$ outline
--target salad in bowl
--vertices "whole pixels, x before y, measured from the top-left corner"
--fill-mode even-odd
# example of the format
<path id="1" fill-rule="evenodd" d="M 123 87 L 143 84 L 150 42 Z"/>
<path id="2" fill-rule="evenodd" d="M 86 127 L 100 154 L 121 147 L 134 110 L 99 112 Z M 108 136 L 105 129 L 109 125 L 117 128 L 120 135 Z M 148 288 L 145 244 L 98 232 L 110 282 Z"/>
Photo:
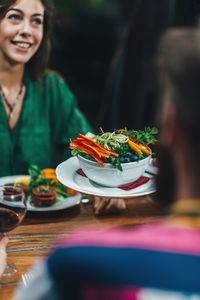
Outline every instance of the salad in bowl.
<path id="1" fill-rule="evenodd" d="M 157 128 L 146 127 L 143 131 L 127 130 L 127 128 L 113 131 L 114 132 L 104 132 L 101 128 L 101 134 L 97 135 L 88 132 L 86 135 L 79 134 L 78 138 L 70 142 L 70 147 L 72 155 L 78 158 L 80 167 L 88 178 L 99 184 L 110 187 L 115 187 L 132 182 L 141 177 L 147 167 L 152 154 L 150 145 L 157 141 L 156 136 L 158 132 Z"/>

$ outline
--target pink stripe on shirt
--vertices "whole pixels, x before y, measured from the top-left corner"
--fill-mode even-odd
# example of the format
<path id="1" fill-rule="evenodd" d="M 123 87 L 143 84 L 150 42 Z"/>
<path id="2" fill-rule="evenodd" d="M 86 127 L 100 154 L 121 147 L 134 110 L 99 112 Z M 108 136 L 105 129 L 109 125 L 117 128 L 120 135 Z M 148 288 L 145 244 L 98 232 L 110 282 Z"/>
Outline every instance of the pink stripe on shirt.
<path id="1" fill-rule="evenodd" d="M 159 222 L 152 223 L 147 225 L 142 225 L 135 228 L 130 229 L 114 229 L 105 231 L 100 229 L 90 229 L 85 231 L 81 231 L 74 233 L 71 237 L 67 236 L 61 240 L 60 248 L 61 247 L 94 246 L 106 247 L 133 248 L 139 248 L 143 249 L 154 250 L 187 254 L 200 255 L 200 230 L 198 229 L 169 227 L 163 222 L 159 221 Z"/>
<path id="2" fill-rule="evenodd" d="M 92 287 L 84 288 L 82 292 L 82 295 L 83 299 L 88 300 L 96 300 L 100 299 L 107 300 L 113 299 L 114 300 L 137 300 L 138 298 L 137 296 L 139 291 L 141 290 L 140 288 L 130 287 L 103 287 L 97 286 L 99 287 Z"/>

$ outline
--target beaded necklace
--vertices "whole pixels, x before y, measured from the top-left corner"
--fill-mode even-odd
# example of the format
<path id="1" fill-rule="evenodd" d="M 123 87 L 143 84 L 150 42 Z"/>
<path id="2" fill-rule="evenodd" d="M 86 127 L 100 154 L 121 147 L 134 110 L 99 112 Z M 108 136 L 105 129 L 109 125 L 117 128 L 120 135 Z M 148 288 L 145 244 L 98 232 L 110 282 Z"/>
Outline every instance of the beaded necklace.
<path id="1" fill-rule="evenodd" d="M 20 87 L 20 89 L 13 104 L 10 104 L 0 84 L 0 92 L 4 101 L 9 109 L 10 113 L 8 117 L 8 119 L 14 118 L 13 117 L 13 112 L 16 105 L 20 99 L 22 93 L 23 87 L 23 82 Z"/>

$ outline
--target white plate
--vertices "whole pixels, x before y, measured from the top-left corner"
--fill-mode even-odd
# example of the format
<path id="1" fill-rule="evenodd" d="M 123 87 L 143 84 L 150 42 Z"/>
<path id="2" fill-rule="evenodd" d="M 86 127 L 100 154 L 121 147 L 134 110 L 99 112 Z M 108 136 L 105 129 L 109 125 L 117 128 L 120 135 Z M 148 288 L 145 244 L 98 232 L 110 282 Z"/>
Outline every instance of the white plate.
<path id="1" fill-rule="evenodd" d="M 82 193 L 99 196 L 104 197 L 123 198 L 127 198 L 145 195 L 150 194 L 156 191 L 153 177 L 151 175 L 145 174 L 145 176 L 151 179 L 145 184 L 129 191 L 125 191 L 119 188 L 104 187 L 93 182 L 86 177 L 79 175 L 76 171 L 79 167 L 78 159 L 76 157 L 72 157 L 57 166 L 56 170 L 56 174 L 59 181 L 63 184 L 69 187 Z"/>
<path id="2" fill-rule="evenodd" d="M 81 195 L 79 192 L 77 195 L 65 198 L 61 201 L 57 202 L 53 205 L 48 207 L 36 207 L 31 205 L 30 201 L 30 197 L 28 197 L 27 206 L 27 210 L 30 211 L 36 211 L 40 212 L 45 211 L 55 211 L 64 209 L 72 207 L 79 204 L 80 203 Z M 0 185 L 8 184 L 9 183 L 13 183 L 15 179 L 21 176 L 27 176 L 25 175 L 14 175 L 12 176 L 1 177 L 0 180 Z"/>

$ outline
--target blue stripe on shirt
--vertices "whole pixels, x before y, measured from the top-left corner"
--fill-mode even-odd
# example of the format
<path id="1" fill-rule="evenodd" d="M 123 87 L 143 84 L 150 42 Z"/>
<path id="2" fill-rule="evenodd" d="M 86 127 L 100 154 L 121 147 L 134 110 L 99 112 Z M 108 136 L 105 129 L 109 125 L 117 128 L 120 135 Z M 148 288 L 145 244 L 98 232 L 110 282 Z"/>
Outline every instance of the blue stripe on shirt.
<path id="1" fill-rule="evenodd" d="M 200 256 L 187 255 L 141 249 L 123 248 L 95 247 L 96 246 L 87 247 L 74 247 L 62 249 L 57 249 L 48 260 L 47 263 L 50 273 L 54 276 L 55 280 L 60 288 L 65 289 L 72 287 L 77 288 L 81 286 L 98 284 L 99 285 L 129 285 L 143 287 L 150 287 L 196 293 L 200 293 Z"/>

